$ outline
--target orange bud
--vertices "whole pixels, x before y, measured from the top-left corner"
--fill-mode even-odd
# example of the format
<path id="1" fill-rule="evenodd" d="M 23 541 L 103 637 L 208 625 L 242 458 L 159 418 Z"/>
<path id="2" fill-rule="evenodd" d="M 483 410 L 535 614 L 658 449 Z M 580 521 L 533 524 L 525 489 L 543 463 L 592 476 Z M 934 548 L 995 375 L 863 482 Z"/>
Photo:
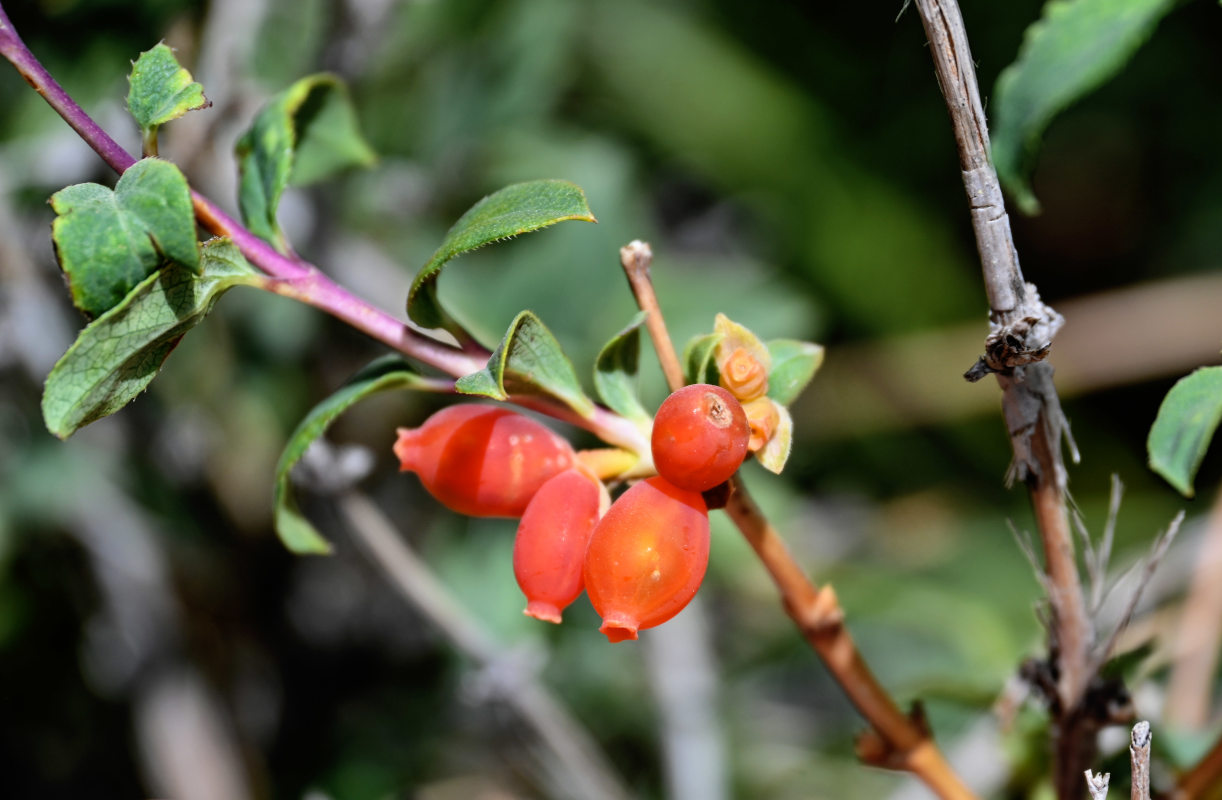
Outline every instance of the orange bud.
<path id="1" fill-rule="evenodd" d="M 763 448 L 772 437 L 781 421 L 774 402 L 769 397 L 760 397 L 743 405 L 750 431 L 750 438 L 747 449 L 751 452 L 756 452 Z"/>
<path id="2" fill-rule="evenodd" d="M 728 390 L 739 400 L 745 402 L 763 396 L 768 388 L 768 369 L 746 348 L 739 347 L 734 349 L 727 357 L 718 359 L 718 368 L 720 372 L 720 385 Z"/>

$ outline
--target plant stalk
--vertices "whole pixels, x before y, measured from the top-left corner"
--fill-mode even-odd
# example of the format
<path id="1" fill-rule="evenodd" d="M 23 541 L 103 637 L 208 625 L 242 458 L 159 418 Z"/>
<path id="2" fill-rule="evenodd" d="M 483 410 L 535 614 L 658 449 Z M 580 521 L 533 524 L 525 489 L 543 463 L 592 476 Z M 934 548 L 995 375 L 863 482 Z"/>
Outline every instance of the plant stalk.
<path id="1" fill-rule="evenodd" d="M 1043 359 L 1064 319 L 1041 302 L 1034 286 L 1024 282 L 996 172 L 989 159 L 989 136 L 965 27 L 956 0 L 916 0 L 939 82 L 949 110 L 992 317 L 984 354 L 967 375 L 970 381 L 995 372 L 1003 392 L 1003 410 L 1015 455 L 1008 478 L 1027 482 L 1044 549 L 1052 615 L 1049 650 L 1058 679 L 1057 696 L 1052 705 L 1057 745 L 1054 785 L 1060 798 L 1080 797 L 1081 777 L 1095 756 L 1095 721 L 1078 712 L 1086 688 L 1096 676 L 1090 653 L 1095 637 L 1074 555 L 1074 543 L 1068 520 L 1060 437 L 1067 432 L 1049 366 Z"/>

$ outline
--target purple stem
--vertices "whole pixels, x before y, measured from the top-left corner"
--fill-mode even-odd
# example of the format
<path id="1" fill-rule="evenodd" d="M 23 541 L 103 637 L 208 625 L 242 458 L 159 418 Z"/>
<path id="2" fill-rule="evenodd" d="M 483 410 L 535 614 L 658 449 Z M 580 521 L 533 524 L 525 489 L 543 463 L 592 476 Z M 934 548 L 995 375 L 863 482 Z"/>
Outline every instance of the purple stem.
<path id="1" fill-rule="evenodd" d="M 407 355 L 457 377 L 483 368 L 489 353 L 466 352 L 418 333 L 387 313 L 359 299 L 329 279 L 313 265 L 288 258 L 245 228 L 204 196 L 192 190 L 192 199 L 196 214 L 202 226 L 214 234 L 228 236 L 251 262 L 272 277 L 293 284 L 292 290 L 282 292 L 330 313 L 361 331 Z M 135 158 L 106 133 L 67 93 L 47 71 L 22 41 L 0 3 L 0 53 L 13 64 L 24 78 L 103 160 L 121 174 L 136 162 Z"/>
<path id="2" fill-rule="evenodd" d="M 217 235 L 228 236 L 251 263 L 271 277 L 265 288 L 319 308 L 396 350 L 457 378 L 484 368 L 491 353 L 470 339 L 458 348 L 419 333 L 400 320 L 350 293 L 308 262 L 287 257 L 248 230 L 205 197 L 193 190 L 191 194 L 196 216 L 202 227 Z M 121 174 L 137 160 L 105 132 L 62 88 L 22 41 L 0 3 L 0 54 L 13 64 L 21 75 L 108 165 Z M 606 441 L 647 455 L 648 442 L 632 422 L 598 406 L 589 418 L 580 417 L 559 404 L 533 400 L 523 404 L 596 433 Z"/>

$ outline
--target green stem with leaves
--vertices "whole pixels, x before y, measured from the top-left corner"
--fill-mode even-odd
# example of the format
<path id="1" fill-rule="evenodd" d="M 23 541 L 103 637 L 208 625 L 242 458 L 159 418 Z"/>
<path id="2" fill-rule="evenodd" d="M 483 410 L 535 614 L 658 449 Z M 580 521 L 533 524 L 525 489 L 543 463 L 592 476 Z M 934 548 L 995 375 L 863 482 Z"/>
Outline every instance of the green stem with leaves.
<path id="1" fill-rule="evenodd" d="M 326 312 L 402 354 L 456 378 L 480 371 L 488 361 L 490 353 L 468 336 L 459 347 L 435 339 L 346 290 L 309 262 L 282 254 L 198 192 L 191 191 L 191 199 L 198 225 L 211 233 L 231 239 L 249 262 L 266 274 L 267 279 L 255 282 L 261 288 L 303 302 Z M 0 3 L 0 53 L 106 163 L 121 174 L 138 161 L 99 126 L 52 77 L 22 41 Z M 588 430 L 608 442 L 637 453 L 648 453 L 648 443 L 638 426 L 598 405 L 585 415 L 575 414 L 558 402 L 532 398 L 522 404 Z"/>

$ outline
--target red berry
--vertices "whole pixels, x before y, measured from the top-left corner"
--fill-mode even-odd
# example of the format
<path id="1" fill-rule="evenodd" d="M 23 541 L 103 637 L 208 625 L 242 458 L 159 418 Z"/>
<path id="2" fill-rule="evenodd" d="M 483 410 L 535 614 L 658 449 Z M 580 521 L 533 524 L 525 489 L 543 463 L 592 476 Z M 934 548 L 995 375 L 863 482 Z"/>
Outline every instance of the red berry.
<path id="1" fill-rule="evenodd" d="M 579 596 L 583 588 L 583 564 L 590 535 L 599 519 L 604 491 L 600 482 L 576 469 L 570 469 L 548 480 L 535 495 L 523 514 L 515 540 L 513 562 L 515 577 L 528 602 L 524 613 L 535 618 L 556 623 L 561 622 L 561 611 Z"/>
<path id="2" fill-rule="evenodd" d="M 661 624 L 679 612 L 693 597 L 705 574 L 709 552 L 709 519 L 702 495 L 676 487 L 659 476 L 636 483 L 613 503 L 592 533 L 586 554 L 584 577 L 586 592 L 603 621 L 600 630 L 613 642 L 637 638 L 637 631 Z"/>
<path id="3" fill-rule="evenodd" d="M 551 477 L 573 466 L 574 454 L 568 442 L 538 422 L 507 409 L 483 405 L 467 404 L 452 406 L 435 413 L 418 429 L 399 429 L 394 451 L 401 463 L 401 471 L 415 471 L 430 494 L 450 509 L 470 516 L 487 517 L 520 517 L 537 490 Z"/>
<path id="4" fill-rule="evenodd" d="M 651 441 L 654 464 L 659 474 L 676 486 L 693 491 L 706 491 L 728 479 L 739 467 L 747 454 L 750 432 L 745 412 L 737 399 L 722 387 L 695 383 L 677 390 L 663 402 L 655 417 Z"/>

